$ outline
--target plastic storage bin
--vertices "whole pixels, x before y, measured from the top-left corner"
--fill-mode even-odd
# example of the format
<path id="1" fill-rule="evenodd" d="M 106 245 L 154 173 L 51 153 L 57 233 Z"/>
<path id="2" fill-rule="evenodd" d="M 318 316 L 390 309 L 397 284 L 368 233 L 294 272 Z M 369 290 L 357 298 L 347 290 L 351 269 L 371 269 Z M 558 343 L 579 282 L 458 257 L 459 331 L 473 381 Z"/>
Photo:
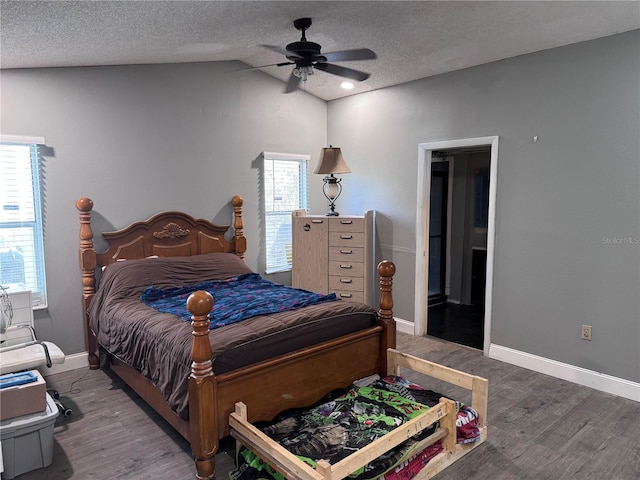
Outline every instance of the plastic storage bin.
<path id="1" fill-rule="evenodd" d="M 57 406 L 52 398 L 46 393 L 46 407 L 45 411 L 13 418 L 0 422 L 0 436 L 4 471 L 1 475 L 2 480 L 10 480 L 19 475 L 32 470 L 49 466 L 53 460 L 53 433 L 55 420 L 59 413 Z"/>

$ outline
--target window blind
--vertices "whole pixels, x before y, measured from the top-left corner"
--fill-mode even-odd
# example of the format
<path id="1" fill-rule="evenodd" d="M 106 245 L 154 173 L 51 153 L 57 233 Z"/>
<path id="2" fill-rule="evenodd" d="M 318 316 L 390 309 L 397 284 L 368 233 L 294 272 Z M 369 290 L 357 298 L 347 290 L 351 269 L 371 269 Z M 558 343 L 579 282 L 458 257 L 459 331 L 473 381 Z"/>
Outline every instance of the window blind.
<path id="1" fill-rule="evenodd" d="M 292 266 L 292 246 L 291 217 L 294 210 L 307 209 L 307 165 L 310 155 L 283 154 L 264 152 L 263 184 L 264 196 L 264 249 L 266 256 L 265 270 L 266 274 L 290 270 Z"/>
<path id="2" fill-rule="evenodd" d="M 31 290 L 34 307 L 43 307 L 47 305 L 46 296 L 40 180 L 40 153 L 37 144 L 27 144 L 0 142 L 0 284 L 23 284 Z"/>

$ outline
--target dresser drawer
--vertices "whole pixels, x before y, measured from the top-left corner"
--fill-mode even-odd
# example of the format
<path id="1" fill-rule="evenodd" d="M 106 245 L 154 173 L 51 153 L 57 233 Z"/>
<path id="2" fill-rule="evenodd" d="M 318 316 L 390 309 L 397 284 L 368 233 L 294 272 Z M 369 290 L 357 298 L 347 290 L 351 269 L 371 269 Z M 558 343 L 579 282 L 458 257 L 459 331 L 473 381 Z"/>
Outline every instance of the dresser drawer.
<path id="1" fill-rule="evenodd" d="M 329 261 L 348 262 L 364 262 L 364 248 L 360 247 L 349 247 L 329 246 Z"/>
<path id="2" fill-rule="evenodd" d="M 335 291 L 337 297 L 342 299 L 344 300 L 353 301 L 357 302 L 364 303 L 364 294 L 360 292 L 350 291 Z"/>
<path id="3" fill-rule="evenodd" d="M 343 262 L 335 261 L 329 261 L 329 275 L 340 276 L 364 277 L 364 263 L 360 262 L 354 262 L 349 259 Z"/>
<path id="4" fill-rule="evenodd" d="M 364 218 L 336 218 L 338 219 L 332 218 L 329 222 L 329 232 L 365 232 L 365 223 Z"/>
<path id="5" fill-rule="evenodd" d="M 329 232 L 329 246 L 356 246 L 361 247 L 364 243 L 365 239 L 364 236 L 364 232 Z"/>
<path id="6" fill-rule="evenodd" d="M 349 291 L 364 292 L 364 279 L 361 277 L 337 276 L 330 275 L 329 280 L 329 291 Z"/>

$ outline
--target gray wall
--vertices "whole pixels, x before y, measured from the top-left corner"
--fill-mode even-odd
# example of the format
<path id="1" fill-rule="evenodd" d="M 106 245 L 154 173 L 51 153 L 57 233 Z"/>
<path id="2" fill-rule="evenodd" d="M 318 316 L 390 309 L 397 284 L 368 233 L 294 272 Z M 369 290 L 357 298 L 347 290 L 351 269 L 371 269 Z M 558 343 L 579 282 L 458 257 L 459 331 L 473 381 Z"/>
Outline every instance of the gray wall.
<path id="1" fill-rule="evenodd" d="M 182 209 L 222 223 L 230 217 L 231 209 L 219 207 L 237 192 L 245 197 L 246 233 L 249 241 L 248 264 L 259 267 L 258 173 L 255 160 L 263 150 L 312 154 L 311 171 L 321 147 L 329 143 L 340 146 L 353 173 L 343 176 L 344 191 L 337 204 L 342 214 L 360 214 L 369 209 L 377 210 L 379 257 L 394 260 L 398 268 L 394 286 L 395 315 L 413 321 L 414 295 L 418 143 L 429 141 L 493 135 L 500 135 L 492 342 L 501 345 L 634 381 L 640 381 L 640 248 L 625 240 L 640 236 L 640 31 L 528 55 L 327 103 L 305 94 L 281 95 L 282 83 L 259 72 L 227 73 L 238 65 L 232 63 L 2 71 L 1 133 L 45 136 L 54 153 L 46 157 L 46 258 L 50 311 L 37 314 L 36 327 L 40 338 L 57 342 L 68 354 L 83 351 L 79 272 L 77 266 L 78 224 L 74 201 L 83 194 L 94 198 L 96 220 L 103 226 L 119 227 L 163 209 Z M 311 212 L 320 213 L 326 209 L 319 176 L 310 175 Z M 593 342 L 579 340 L 580 324 L 593 325 Z"/>
<path id="2" fill-rule="evenodd" d="M 499 135 L 496 236 L 494 271 L 492 343 L 636 382 L 640 381 L 640 182 L 640 31 L 632 32 L 528 55 L 330 102 L 328 113 L 328 142 L 340 146 L 351 169 L 341 200 L 356 211 L 369 207 L 379 211 L 380 256 L 394 260 L 399 268 L 394 283 L 394 311 L 400 319 L 414 320 L 414 292 L 418 155 L 418 143 L 440 140 Z M 593 342 L 580 340 L 580 325 L 593 325 Z M 539 135 L 538 143 L 532 143 L 532 135 Z"/>
<path id="3" fill-rule="evenodd" d="M 36 331 L 40 339 L 54 341 L 68 354 L 84 351 L 80 275 L 78 265 L 78 214 L 74 203 L 79 196 L 90 196 L 94 202 L 94 218 L 96 225 L 105 230 L 117 229 L 162 210 L 182 210 L 224 225 L 232 221 L 231 197 L 237 193 L 244 197 L 245 233 L 248 239 L 247 264 L 259 269 L 261 231 L 258 212 L 258 159 L 262 151 L 311 154 L 312 169 L 326 140 L 326 102 L 302 92 L 282 96 L 283 83 L 260 72 L 230 73 L 242 65 L 235 63 L 200 63 L 171 65 L 19 70 L 2 71 L 1 108 L 3 134 L 44 136 L 50 151 L 45 152 L 45 244 L 49 310 L 36 312 Z M 319 187 L 311 189 L 311 200 L 323 201 Z"/>

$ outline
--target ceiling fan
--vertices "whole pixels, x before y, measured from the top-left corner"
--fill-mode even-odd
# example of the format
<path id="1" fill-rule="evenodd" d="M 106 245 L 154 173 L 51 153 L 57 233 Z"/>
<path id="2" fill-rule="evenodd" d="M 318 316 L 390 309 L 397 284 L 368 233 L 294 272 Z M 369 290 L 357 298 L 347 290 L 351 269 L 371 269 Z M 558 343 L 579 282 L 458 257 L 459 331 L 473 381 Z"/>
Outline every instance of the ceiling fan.
<path id="1" fill-rule="evenodd" d="M 301 18 L 294 21 L 294 27 L 302 33 L 300 41 L 290 43 L 284 49 L 280 47 L 271 45 L 261 45 L 271 50 L 285 55 L 288 61 L 265 66 L 278 66 L 295 65 L 290 76 L 285 89 L 285 93 L 294 92 L 298 87 L 300 82 L 306 82 L 308 76 L 312 75 L 316 69 L 335 75 L 358 81 L 366 80 L 371 75 L 365 72 L 337 65 L 331 62 L 366 60 L 378 58 L 372 50 L 364 48 L 338 51 L 326 53 L 321 53 L 321 45 L 314 42 L 307 41 L 305 33 L 312 23 L 311 18 Z"/>

